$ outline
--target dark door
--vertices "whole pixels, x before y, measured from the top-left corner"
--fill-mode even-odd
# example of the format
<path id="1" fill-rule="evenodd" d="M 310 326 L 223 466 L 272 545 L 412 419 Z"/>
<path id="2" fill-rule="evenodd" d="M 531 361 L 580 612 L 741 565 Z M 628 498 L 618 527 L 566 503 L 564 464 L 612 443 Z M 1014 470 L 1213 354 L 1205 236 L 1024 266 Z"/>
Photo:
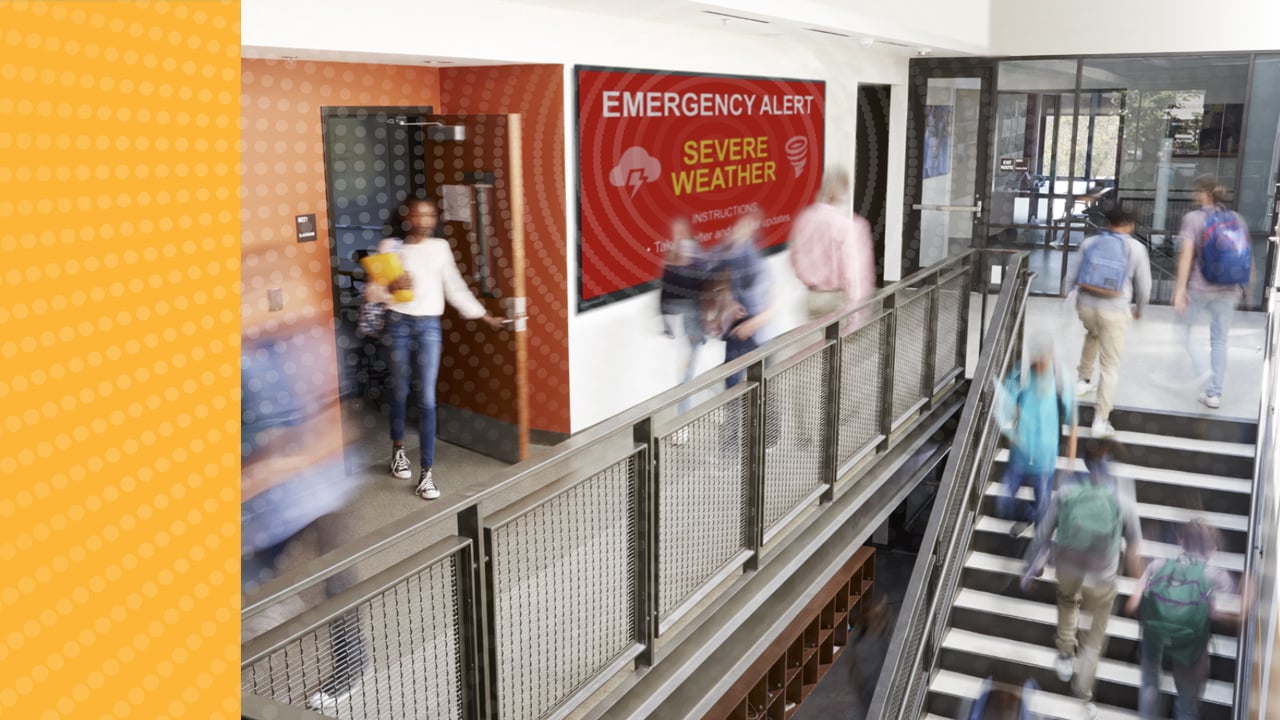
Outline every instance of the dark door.
<path id="1" fill-rule="evenodd" d="M 948 59 L 912 60 L 908 116 L 908 138 L 903 266 L 904 275 L 975 247 L 985 247 L 985 217 L 983 209 L 983 192 L 989 168 L 989 127 L 993 86 L 993 61 L 986 60 Z"/>

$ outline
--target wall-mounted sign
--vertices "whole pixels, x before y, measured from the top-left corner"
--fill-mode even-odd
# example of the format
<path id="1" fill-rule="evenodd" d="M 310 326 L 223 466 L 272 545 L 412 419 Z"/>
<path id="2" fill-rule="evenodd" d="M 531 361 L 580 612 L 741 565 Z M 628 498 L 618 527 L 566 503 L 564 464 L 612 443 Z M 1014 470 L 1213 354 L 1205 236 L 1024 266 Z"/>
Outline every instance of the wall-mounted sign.
<path id="1" fill-rule="evenodd" d="M 786 240 L 791 218 L 814 199 L 823 173 L 825 86 L 821 81 L 702 75 L 579 67 L 577 73 L 579 168 L 579 310 L 596 307 L 649 289 L 660 275 L 663 252 L 674 218 L 688 218 L 705 247 L 719 243 L 739 216 L 758 207 L 766 216 L 759 245 L 763 249 L 780 247 Z"/>
<path id="2" fill-rule="evenodd" d="M 296 215 L 296 232 L 297 242 L 306 242 L 313 241 L 317 238 L 316 225 L 316 214 Z"/>
<path id="3" fill-rule="evenodd" d="M 1030 158 L 1023 157 L 1019 158 L 1000 158 L 999 163 L 999 167 L 1001 171 L 1027 171 L 1030 166 Z"/>

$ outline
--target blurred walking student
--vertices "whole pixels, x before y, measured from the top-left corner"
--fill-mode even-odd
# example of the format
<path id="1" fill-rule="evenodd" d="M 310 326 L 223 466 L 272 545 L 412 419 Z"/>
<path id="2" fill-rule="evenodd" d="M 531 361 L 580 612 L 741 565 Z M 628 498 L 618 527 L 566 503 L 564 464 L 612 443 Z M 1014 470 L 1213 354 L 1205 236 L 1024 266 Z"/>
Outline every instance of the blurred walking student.
<path id="1" fill-rule="evenodd" d="M 1166 716 L 1160 712 L 1160 676 L 1163 660 L 1168 659 L 1177 693 L 1174 716 L 1177 720 L 1193 720 L 1199 717 L 1200 698 L 1209 672 L 1209 645 L 1212 621 L 1216 619 L 1234 620 L 1236 615 L 1221 611 L 1218 599 L 1234 592 L 1234 585 L 1228 571 L 1208 564 L 1217 548 L 1216 533 L 1202 520 L 1194 519 L 1179 528 L 1180 555 L 1175 559 L 1154 561 L 1146 570 L 1126 606 L 1127 614 L 1139 616 L 1142 633 L 1141 682 L 1139 701 L 1140 716 L 1145 719 Z"/>
<path id="2" fill-rule="evenodd" d="M 1080 396 L 1097 391 L 1092 429 L 1093 437 L 1108 437 L 1114 434 L 1110 419 L 1119 372 L 1120 358 L 1131 322 L 1141 317 L 1149 300 L 1151 285 L 1150 261 L 1146 248 L 1132 236 L 1136 216 L 1117 205 L 1106 212 L 1109 230 L 1082 241 L 1078 260 L 1069 271 L 1066 283 L 1067 291 L 1076 293 L 1077 312 L 1086 332 L 1077 374 L 1079 378 L 1077 392 Z M 1095 386 L 1093 379 L 1095 362 L 1099 367 L 1099 378 Z"/>
<path id="3" fill-rule="evenodd" d="M 1251 242 L 1247 225 L 1240 215 L 1224 207 L 1225 189 L 1215 176 L 1205 175 L 1194 180 L 1194 198 L 1198 207 L 1184 215 L 1179 234 L 1180 246 L 1174 305 L 1183 321 L 1184 344 L 1196 375 L 1195 383 L 1202 391 L 1198 400 L 1209 409 L 1220 408 L 1226 370 L 1228 335 L 1235 310 L 1251 280 L 1252 266 Z M 1209 366 L 1205 366 L 1202 354 L 1191 346 L 1191 331 L 1198 317 L 1208 314 L 1210 338 Z"/>
<path id="4" fill-rule="evenodd" d="M 1072 692 L 1086 702 L 1086 717 L 1096 717 L 1093 692 L 1098 661 L 1104 650 L 1107 627 L 1117 592 L 1116 587 L 1122 539 L 1129 572 L 1136 577 L 1140 571 L 1141 529 L 1133 501 L 1119 493 L 1110 465 L 1113 444 L 1109 441 L 1092 440 L 1085 443 L 1084 456 L 1088 472 L 1088 480 L 1062 487 L 1055 493 L 1029 552 L 1030 561 L 1022 579 L 1022 588 L 1027 589 L 1033 577 L 1041 576 L 1052 547 L 1058 584 L 1057 602 L 1058 610 L 1055 669 L 1060 680 L 1071 683 Z M 1080 608 L 1092 617 L 1088 631 L 1078 638 Z"/>
<path id="5" fill-rule="evenodd" d="M 816 202 L 798 214 L 792 224 L 789 241 L 791 265 L 798 279 L 808 287 L 807 306 L 809 320 L 818 319 L 838 310 L 856 307 L 875 292 L 875 259 L 870 226 L 866 220 L 849 209 L 850 180 L 848 172 L 842 168 L 834 168 L 826 174 Z"/>
<path id="6" fill-rule="evenodd" d="M 1021 687 L 996 682 L 989 676 L 984 682 L 978 696 L 958 717 L 967 720 L 1040 720 L 1041 716 L 1033 712 L 1031 708 L 1039 688 L 1034 679 L 1028 678 Z"/>
<path id="7" fill-rule="evenodd" d="M 404 447 L 406 417 L 412 379 L 417 381 L 418 433 L 421 466 L 415 494 L 430 501 L 441 496 L 432 472 L 437 421 L 436 390 L 442 350 L 441 318 L 446 302 L 455 307 L 464 318 L 481 320 L 494 329 L 502 328 L 502 320 L 490 315 L 472 293 L 459 271 L 449 242 L 436 236 L 440 208 L 433 199 L 410 199 L 400 210 L 407 230 L 405 239 L 387 238 L 380 243 L 379 253 L 395 252 L 399 254 L 405 273 L 386 287 L 370 281 L 366 287 L 366 301 L 385 302 L 388 308 L 383 340 L 390 348 L 390 370 L 393 393 L 390 420 L 390 432 L 393 445 L 389 471 L 395 478 L 406 479 L 412 478 L 412 468 Z M 392 294 L 399 290 L 413 290 L 413 298 L 407 301 L 397 301 Z"/>
<path id="8" fill-rule="evenodd" d="M 756 246 L 757 237 L 764 216 L 760 210 L 753 210 L 740 217 L 721 246 L 714 253 L 711 278 L 708 282 L 707 313 L 705 317 L 709 326 L 726 341 L 725 362 L 729 362 L 756 349 L 768 339 L 768 324 L 774 313 L 771 296 L 772 280 L 768 267 Z M 738 372 L 726 382 L 729 387 L 736 386 L 746 375 Z"/>
<path id="9" fill-rule="evenodd" d="M 1077 431 L 1076 408 L 1069 371 L 1055 363 L 1052 342 L 1046 337 L 1038 337 L 1027 343 L 1030 365 L 1025 378 L 1015 369 L 1005 381 L 996 413 L 1002 432 L 1010 441 L 1010 452 L 1003 476 L 1004 494 L 996 499 L 999 516 L 1015 521 L 1009 534 L 1015 537 L 1022 534 L 1030 524 L 1040 525 L 1049 506 L 1056 472 L 1062 425 L 1070 425 L 1067 453 L 1073 466 L 1076 455 Z M 1036 496 L 1030 505 L 1017 501 L 1017 493 L 1025 485 L 1031 485 Z"/>
<path id="10" fill-rule="evenodd" d="M 694 236 L 692 226 L 686 218 L 679 218 L 672 223 L 672 236 L 666 252 L 659 296 L 660 311 L 663 316 L 665 333 L 669 337 L 676 337 L 677 333 L 686 340 L 688 352 L 681 375 L 681 383 L 690 381 L 695 375 L 698 349 L 704 344 L 706 335 L 701 314 L 702 293 L 709 276 L 707 256 Z M 680 403 L 680 412 L 684 414 L 689 408 L 693 399 L 687 398 Z M 679 320 L 679 328 L 674 327 L 676 318 Z"/>

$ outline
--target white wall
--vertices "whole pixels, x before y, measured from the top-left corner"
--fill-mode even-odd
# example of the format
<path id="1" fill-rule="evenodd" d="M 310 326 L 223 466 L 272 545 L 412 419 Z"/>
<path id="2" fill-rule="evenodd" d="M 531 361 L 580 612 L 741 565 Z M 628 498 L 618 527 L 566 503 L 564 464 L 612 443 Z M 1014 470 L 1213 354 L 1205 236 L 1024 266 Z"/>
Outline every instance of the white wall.
<path id="1" fill-rule="evenodd" d="M 356 61 L 363 57 L 430 56 L 517 62 L 583 64 L 826 80 L 826 163 L 853 167 L 858 83 L 894 84 L 886 228 L 887 275 L 896 279 L 900 256 L 902 177 L 906 146 L 899 130 L 905 126 L 907 59 L 899 55 L 862 50 L 851 42 L 834 42 L 818 36 L 805 42 L 631 20 L 490 0 L 446 4 L 407 0 L 379 0 L 360 3 L 358 13 L 347 0 L 255 0 L 242 4 L 242 43 L 254 52 L 274 51 L 305 56 L 322 49 L 329 58 Z M 569 326 L 571 428 L 577 432 L 675 385 L 681 349 L 678 342 L 661 336 L 654 293 L 571 316 Z M 781 306 L 778 330 L 801 323 L 803 290 L 792 276 L 785 252 L 770 258 Z M 576 192 L 577 164 L 572 91 L 566 94 L 568 192 Z M 576 278 L 577 213 L 569 213 L 570 264 L 566 277 Z M 703 351 L 704 368 L 723 358 L 721 345 L 713 343 Z M 577 286 L 565 288 L 569 308 L 577 308 Z M 566 88 L 573 88 L 572 69 L 566 70 Z"/>
<path id="2" fill-rule="evenodd" d="M 1023 0 L 991 0 L 991 54 L 1022 55 L 1183 52 L 1264 50 L 1280 48 L 1280 3 L 1275 0 L 1216 0 L 1212 2 L 1181 0 L 1080 0 L 1067 5 Z"/>

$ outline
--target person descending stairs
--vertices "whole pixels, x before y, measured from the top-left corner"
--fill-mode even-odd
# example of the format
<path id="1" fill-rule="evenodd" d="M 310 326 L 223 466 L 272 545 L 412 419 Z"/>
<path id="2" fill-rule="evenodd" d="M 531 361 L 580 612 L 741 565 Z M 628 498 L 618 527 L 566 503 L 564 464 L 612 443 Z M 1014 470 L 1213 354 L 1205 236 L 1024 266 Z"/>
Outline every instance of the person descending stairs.
<path id="1" fill-rule="evenodd" d="M 1115 600 L 1098 654 L 1090 707 L 1074 684 L 1077 667 L 1073 661 L 1065 681 L 1057 639 L 1059 573 L 1050 556 L 1038 578 L 1033 571 L 1020 583 L 1033 549 L 1025 533 L 1010 540 L 1011 521 L 1000 518 L 995 509 L 1003 490 L 1000 481 L 1009 452 L 1001 449 L 988 477 L 984 499 L 967 550 L 960 582 L 942 638 L 923 716 L 926 720 L 962 719 L 989 679 L 1016 687 L 1033 680 L 1041 689 L 1032 697 L 1030 711 L 1047 720 L 1139 718 L 1139 697 L 1143 688 L 1142 630 L 1139 618 L 1124 612 L 1135 594 L 1143 595 L 1133 568 L 1126 569 L 1114 579 Z M 1208 422 L 1165 415 L 1124 411 L 1115 415 L 1115 440 L 1125 448 L 1110 464 L 1109 472 L 1120 479 L 1120 498 L 1129 495 L 1142 537 L 1136 548 L 1143 568 L 1157 561 L 1176 561 L 1186 554 L 1174 532 L 1195 519 L 1214 531 L 1218 549 L 1206 559 L 1211 576 L 1224 571 L 1238 588 L 1245 558 L 1256 426 L 1252 423 L 1217 419 Z M 1237 648 L 1237 627 L 1229 618 L 1241 610 L 1240 594 L 1215 588 L 1199 717 L 1209 720 L 1231 717 Z M 1153 718 L 1171 717 L 1178 689 L 1168 659 L 1155 684 L 1148 675 L 1147 704 Z M 1086 470 L 1083 459 L 1075 462 L 1058 457 L 1058 484 Z M 1087 636 L 1092 620 L 1081 617 L 1078 630 Z M 1030 500 L 1031 488 L 1022 488 L 1018 497 Z M 1153 432 L 1135 432 L 1127 428 L 1145 428 Z"/>

